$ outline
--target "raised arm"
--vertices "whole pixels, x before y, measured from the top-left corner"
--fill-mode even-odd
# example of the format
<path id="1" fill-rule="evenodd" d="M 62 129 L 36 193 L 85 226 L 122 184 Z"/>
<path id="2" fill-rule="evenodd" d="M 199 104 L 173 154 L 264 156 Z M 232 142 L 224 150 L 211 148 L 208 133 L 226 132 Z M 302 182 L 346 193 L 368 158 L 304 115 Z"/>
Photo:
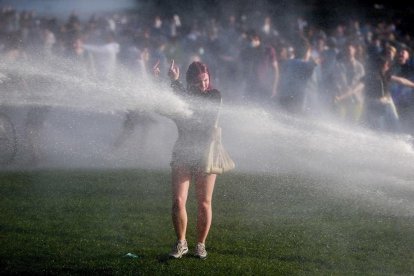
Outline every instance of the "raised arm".
<path id="1" fill-rule="evenodd" d="M 173 83 L 173 81 L 177 81 L 179 79 L 180 71 L 178 66 L 176 66 L 174 60 L 172 60 L 169 70 L 168 75 Z"/>
<path id="2" fill-rule="evenodd" d="M 392 75 L 391 77 L 391 81 L 393 81 L 405 86 L 412 88 L 414 88 L 414 82 L 411 81 L 405 78 Z"/>
<path id="3" fill-rule="evenodd" d="M 185 89 L 184 85 L 179 81 L 180 71 L 178 66 L 176 66 L 174 60 L 172 60 L 169 70 L 168 75 L 171 81 L 171 86 L 176 93 L 185 93 L 186 90 Z"/>
<path id="4" fill-rule="evenodd" d="M 276 97 L 277 93 L 277 86 L 278 88 L 280 74 L 279 73 L 279 66 L 277 61 L 274 61 L 272 65 L 273 69 L 274 69 L 274 73 L 272 87 L 272 91 L 271 98 L 272 98 Z"/>
<path id="5" fill-rule="evenodd" d="M 160 67 L 159 69 L 160 60 L 157 60 L 156 64 L 154 66 L 153 64 L 152 70 L 153 76 L 157 78 L 159 77 L 160 73 Z"/>

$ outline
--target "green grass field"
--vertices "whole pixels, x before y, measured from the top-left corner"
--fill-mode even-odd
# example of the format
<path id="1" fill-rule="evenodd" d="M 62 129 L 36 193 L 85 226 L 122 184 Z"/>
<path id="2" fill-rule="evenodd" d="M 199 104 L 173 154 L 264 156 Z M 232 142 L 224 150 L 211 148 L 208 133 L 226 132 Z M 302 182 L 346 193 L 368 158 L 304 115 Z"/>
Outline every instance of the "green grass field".
<path id="1" fill-rule="evenodd" d="M 168 260 L 167 255 L 175 239 L 170 217 L 170 177 L 168 171 L 129 170 L 107 171 L 96 171 L 0 172 L 0 258 L 1 274 L 21 273 L 40 274 L 59 274 L 200 275 L 206 274 L 251 275 L 414 275 L 414 218 L 386 215 L 360 206 L 356 200 L 336 197 L 324 192 L 318 184 L 319 180 L 289 175 L 263 176 L 229 173 L 218 178 L 213 204 L 214 213 L 213 224 L 207 243 L 209 258 L 203 261 L 187 256 L 179 260 Z M 188 204 L 189 214 L 188 239 L 191 250 L 195 246 L 195 209 L 194 190 L 192 187 Z M 124 257 L 128 253 L 137 254 L 137 258 Z"/>

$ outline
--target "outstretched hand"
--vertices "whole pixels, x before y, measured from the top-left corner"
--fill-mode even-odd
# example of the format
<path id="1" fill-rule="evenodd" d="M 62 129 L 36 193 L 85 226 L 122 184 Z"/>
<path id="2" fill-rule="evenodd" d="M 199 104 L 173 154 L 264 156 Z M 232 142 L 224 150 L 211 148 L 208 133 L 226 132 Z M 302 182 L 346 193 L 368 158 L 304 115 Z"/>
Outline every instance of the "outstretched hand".
<path id="1" fill-rule="evenodd" d="M 172 60 L 168 74 L 168 75 L 172 81 L 178 80 L 180 72 L 179 69 L 179 67 L 175 65 L 175 64 L 174 60 Z"/>
<path id="2" fill-rule="evenodd" d="M 160 69 L 159 66 L 160 62 L 158 59 L 156 63 L 152 68 L 152 71 L 154 76 L 157 77 L 158 77 L 160 73 Z"/>

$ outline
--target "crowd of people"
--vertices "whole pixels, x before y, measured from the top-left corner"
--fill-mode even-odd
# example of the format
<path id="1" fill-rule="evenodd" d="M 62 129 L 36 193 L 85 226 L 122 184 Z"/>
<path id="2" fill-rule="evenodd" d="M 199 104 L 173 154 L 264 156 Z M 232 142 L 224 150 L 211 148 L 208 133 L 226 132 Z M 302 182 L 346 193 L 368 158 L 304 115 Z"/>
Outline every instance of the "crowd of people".
<path id="1" fill-rule="evenodd" d="M 0 51 L 1 59 L 16 61 L 40 57 L 47 61 L 49 57 L 57 56 L 80 62 L 84 65 L 85 73 L 100 82 L 112 82 L 118 71 L 125 68 L 144 78 L 151 76 L 158 80 L 161 76 L 160 72 L 168 72 L 173 92 L 180 96 L 192 106 L 194 113 L 191 118 L 171 118 L 177 124 L 178 136 L 172 155 L 172 219 L 177 239 L 170 254 L 171 258 L 180 258 L 189 252 L 186 238 L 187 222 L 186 204 L 190 182 L 194 179 L 198 206 L 197 221 L 197 243 L 194 256 L 205 259 L 207 255 L 205 244 L 212 220 L 212 209 L 211 204 L 216 176 L 203 170 L 203 156 L 218 116 L 222 98 L 226 101 L 251 105 L 273 111 L 287 112 L 296 116 L 306 116 L 310 114 L 333 116 L 350 124 L 361 125 L 380 131 L 397 133 L 414 131 L 414 95 L 414 66 L 410 51 L 414 44 L 409 34 L 402 33 L 392 21 L 366 22 L 361 26 L 359 21 L 353 19 L 330 28 L 317 27 L 300 16 L 289 24 L 288 32 L 282 32 L 270 15 L 264 15 L 249 21 L 250 14 L 229 16 L 220 20 L 212 16 L 198 17 L 194 14 L 187 14 L 184 21 L 177 13 L 168 18 L 157 15 L 146 20 L 133 13 L 106 14 L 82 20 L 73 13 L 67 20 L 46 16 L 37 16 L 31 12 L 18 12 L 10 7 L 4 7 L 0 13 Z M 134 130 L 137 123 L 143 125 L 142 132 L 146 133 L 153 119 L 146 112 L 130 111 L 125 116 L 124 131 L 116 141 L 114 147 L 120 146 Z M 38 134 L 49 108 L 36 105 L 28 113 L 27 123 L 28 139 L 35 140 L 39 138 Z M 181 68 L 187 68 L 185 86 L 179 80 Z M 7 76 L 0 83 L 6 89 L 11 89 Z M 25 86 L 25 80 L 13 84 Z M 221 90 L 212 89 L 212 83 Z M 205 106 L 210 104 L 215 107 L 210 109 Z"/>
<path id="2" fill-rule="evenodd" d="M 45 57 L 56 55 L 83 62 L 88 74 L 100 80 L 110 80 L 120 65 L 144 76 L 151 74 L 153 66 L 156 62 L 163 72 L 173 59 L 178 67 L 186 68 L 192 61 L 201 61 L 208 64 L 215 84 L 223 90 L 223 97 L 227 103 L 240 102 L 261 106 L 270 110 L 281 110 L 300 115 L 325 113 L 354 124 L 364 125 L 378 130 L 412 132 L 414 128 L 413 109 L 414 100 L 413 91 L 414 66 L 411 49 L 414 45 L 411 35 L 399 29 L 398 20 L 381 20 L 361 22 L 357 19 L 350 19 L 325 28 L 312 24 L 310 19 L 298 17 L 282 26 L 277 26 L 275 18 L 264 13 L 231 14 L 217 18 L 212 15 L 199 16 L 195 13 L 175 14 L 168 16 L 154 15 L 143 17 L 131 12 L 95 15 L 83 20 L 74 13 L 66 18 L 59 18 L 51 16 L 39 16 L 30 11 L 17 11 L 9 6 L 0 8 L 0 53 L 3 59 L 28 59 L 32 56 Z M 135 126 L 129 113 L 126 117 L 126 128 Z"/>

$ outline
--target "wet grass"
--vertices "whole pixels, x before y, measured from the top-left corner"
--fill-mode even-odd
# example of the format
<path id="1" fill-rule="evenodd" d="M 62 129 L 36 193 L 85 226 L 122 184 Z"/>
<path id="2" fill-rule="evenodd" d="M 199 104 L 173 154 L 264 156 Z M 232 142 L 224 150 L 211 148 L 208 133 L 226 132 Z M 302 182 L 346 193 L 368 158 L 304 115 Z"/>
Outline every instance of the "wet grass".
<path id="1" fill-rule="evenodd" d="M 207 245 L 209 256 L 207 260 L 203 261 L 188 256 L 180 260 L 169 260 L 166 255 L 175 239 L 170 219 L 170 199 L 169 172 L 134 170 L 113 171 L 57 171 L 0 173 L 0 274 L 61 274 L 200 275 L 206 274 L 251 275 L 296 275 L 300 274 L 359 275 L 414 275 L 414 218 L 388 215 L 363 208 L 353 200 L 333 196 L 318 187 L 320 180 L 289 175 L 259 176 L 240 174 L 227 174 L 218 178 L 214 199 L 214 219 Z M 192 187 L 189 203 L 189 215 L 188 240 L 192 250 L 195 240 L 195 204 Z M 128 253 L 135 253 L 137 258 L 124 257 Z"/>

